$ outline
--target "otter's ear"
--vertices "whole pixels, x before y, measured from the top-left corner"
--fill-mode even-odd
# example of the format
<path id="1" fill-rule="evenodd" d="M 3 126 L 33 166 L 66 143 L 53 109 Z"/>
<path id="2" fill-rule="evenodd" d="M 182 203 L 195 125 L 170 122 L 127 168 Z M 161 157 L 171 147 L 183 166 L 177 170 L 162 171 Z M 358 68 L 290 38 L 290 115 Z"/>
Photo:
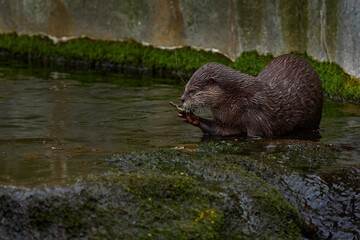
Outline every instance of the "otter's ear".
<path id="1" fill-rule="evenodd" d="M 211 84 L 215 84 L 216 81 L 214 77 L 210 77 L 209 80 L 210 85 Z"/>

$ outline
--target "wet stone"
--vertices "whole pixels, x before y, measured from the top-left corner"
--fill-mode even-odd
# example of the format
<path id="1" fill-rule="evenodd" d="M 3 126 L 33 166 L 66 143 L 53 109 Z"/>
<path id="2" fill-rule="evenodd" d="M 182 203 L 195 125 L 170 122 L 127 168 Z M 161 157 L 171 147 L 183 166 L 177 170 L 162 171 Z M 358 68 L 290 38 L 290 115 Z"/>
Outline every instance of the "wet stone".
<path id="1" fill-rule="evenodd" d="M 110 167 L 107 173 L 78 178 L 78 183 L 64 187 L 29 188 L 8 186 L 0 188 L 0 220 L 0 235 L 13 239 L 21 239 L 25 236 L 31 236 L 36 239 L 48 238 L 55 239 L 88 237 L 93 238 L 175 238 L 234 239 L 238 237 L 244 239 L 286 239 L 306 237 L 311 239 L 337 237 L 351 238 L 358 234 L 357 226 L 359 222 L 359 168 L 352 166 L 339 168 L 338 160 L 341 156 L 338 148 L 331 145 L 315 142 L 299 140 L 244 139 L 205 140 L 191 151 L 184 148 L 171 149 L 163 148 L 153 150 L 109 155 L 105 161 Z"/>
<path id="2" fill-rule="evenodd" d="M 281 197 L 278 191 L 259 178 L 241 168 L 236 159 L 193 153 L 184 153 L 178 150 L 159 150 L 113 155 L 109 161 L 115 167 L 109 172 L 101 176 L 89 176 L 68 187 L 50 187 L 39 189 L 12 187 L 0 187 L 0 218 L 3 222 L 0 226 L 0 235 L 12 239 L 22 239 L 30 236 L 35 239 L 94 238 L 126 238 L 185 239 L 300 239 L 300 218 L 297 210 Z"/>

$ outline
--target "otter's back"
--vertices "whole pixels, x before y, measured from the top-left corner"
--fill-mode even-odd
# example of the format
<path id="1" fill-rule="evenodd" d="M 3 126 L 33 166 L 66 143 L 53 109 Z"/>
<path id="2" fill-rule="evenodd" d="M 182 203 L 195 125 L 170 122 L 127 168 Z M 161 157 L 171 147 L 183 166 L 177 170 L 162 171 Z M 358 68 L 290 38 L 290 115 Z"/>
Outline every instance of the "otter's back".
<path id="1" fill-rule="evenodd" d="M 281 132 L 285 132 L 295 130 L 300 128 L 311 129 L 317 129 L 321 120 L 322 106 L 322 87 L 321 82 L 316 72 L 308 61 L 300 57 L 293 55 L 283 55 L 276 58 L 266 66 L 263 70 L 257 77 L 259 79 L 269 86 L 267 94 L 270 99 L 272 99 L 277 128 Z"/>

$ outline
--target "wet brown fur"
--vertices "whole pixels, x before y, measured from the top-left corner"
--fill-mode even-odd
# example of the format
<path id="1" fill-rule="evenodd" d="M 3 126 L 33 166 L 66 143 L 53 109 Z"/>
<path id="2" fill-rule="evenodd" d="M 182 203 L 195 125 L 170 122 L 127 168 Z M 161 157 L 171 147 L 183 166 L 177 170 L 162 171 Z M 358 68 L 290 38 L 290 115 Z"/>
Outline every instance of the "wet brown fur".
<path id="1" fill-rule="evenodd" d="M 321 82 L 317 74 L 309 62 L 302 58 L 294 55 L 282 55 L 270 62 L 256 78 L 217 63 L 209 63 L 198 69 L 190 79 L 186 86 L 182 100 L 185 108 L 191 109 L 195 107 L 210 107 L 213 117 L 212 119 L 206 119 L 193 115 L 188 117 L 189 121 L 183 116 L 184 120 L 197 126 L 206 134 L 221 135 L 247 134 L 249 136 L 271 137 L 302 129 L 314 130 L 318 129 L 322 112 L 322 99 L 323 95 Z"/>

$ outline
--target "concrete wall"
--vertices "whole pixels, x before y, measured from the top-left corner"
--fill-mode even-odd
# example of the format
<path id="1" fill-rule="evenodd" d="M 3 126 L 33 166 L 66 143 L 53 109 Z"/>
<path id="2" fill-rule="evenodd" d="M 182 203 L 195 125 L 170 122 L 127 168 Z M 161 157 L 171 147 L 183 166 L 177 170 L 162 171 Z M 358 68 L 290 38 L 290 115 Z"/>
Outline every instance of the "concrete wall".
<path id="1" fill-rule="evenodd" d="M 0 33 L 15 31 L 20 34 L 32 34 L 43 33 L 57 37 L 75 37 L 86 36 L 98 39 L 131 39 L 161 47 L 192 46 L 207 49 L 216 49 L 234 59 L 244 51 L 256 50 L 260 53 L 270 53 L 277 55 L 293 51 L 306 52 L 317 60 L 336 62 L 350 74 L 360 78 L 360 0 L 354 0 L 213 0 L 72 0 L 0 0 Z"/>

